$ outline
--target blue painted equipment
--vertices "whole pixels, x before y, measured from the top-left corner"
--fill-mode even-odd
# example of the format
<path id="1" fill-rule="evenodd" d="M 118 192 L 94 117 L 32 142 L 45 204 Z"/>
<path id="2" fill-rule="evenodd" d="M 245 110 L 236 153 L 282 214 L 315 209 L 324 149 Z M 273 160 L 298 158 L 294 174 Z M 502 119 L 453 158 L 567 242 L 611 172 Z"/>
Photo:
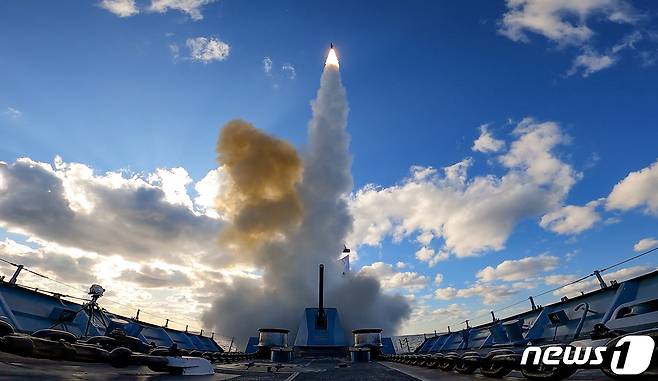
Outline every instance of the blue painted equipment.
<path id="1" fill-rule="evenodd" d="M 318 308 L 306 308 L 300 324 L 298 330 L 294 344 L 295 348 L 305 353 L 316 352 L 345 352 L 348 345 L 343 328 L 341 324 L 338 312 L 335 308 L 324 308 L 323 301 L 323 289 L 324 265 L 321 264 L 319 268 L 319 303 Z"/>
<path id="2" fill-rule="evenodd" d="M 31 333 L 40 330 L 53 328 L 69 332 L 78 337 L 91 336 L 106 336 L 117 330 L 124 332 L 126 336 L 137 338 L 145 344 L 155 344 L 155 346 L 168 347 L 175 343 L 179 349 L 194 350 L 204 352 L 223 352 L 222 348 L 215 342 L 213 338 L 186 331 L 181 331 L 148 323 L 114 314 L 87 303 L 83 305 L 70 301 L 57 294 L 51 295 L 24 287 L 15 283 L 5 282 L 0 281 L 0 319 L 10 323 L 18 332 Z M 92 298 L 99 293 L 91 294 Z"/>

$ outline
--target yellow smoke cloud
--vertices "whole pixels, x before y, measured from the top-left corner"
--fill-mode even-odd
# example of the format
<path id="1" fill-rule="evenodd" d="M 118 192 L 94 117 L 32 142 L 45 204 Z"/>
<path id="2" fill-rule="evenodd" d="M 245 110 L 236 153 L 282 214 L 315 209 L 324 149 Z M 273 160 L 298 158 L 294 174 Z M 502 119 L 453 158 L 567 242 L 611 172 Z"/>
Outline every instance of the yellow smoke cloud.
<path id="1" fill-rule="evenodd" d="M 271 136 L 257 129 L 249 123 L 241 120 L 234 120 L 227 123 L 221 131 L 216 148 L 218 161 L 226 170 L 229 177 L 229 189 L 221 192 L 216 201 L 216 208 L 231 220 L 227 227 L 220 233 L 220 244 L 236 249 L 254 248 L 276 239 L 282 239 L 287 231 L 299 225 L 303 216 L 303 205 L 296 186 L 302 180 L 302 162 L 294 147 L 289 143 Z"/>

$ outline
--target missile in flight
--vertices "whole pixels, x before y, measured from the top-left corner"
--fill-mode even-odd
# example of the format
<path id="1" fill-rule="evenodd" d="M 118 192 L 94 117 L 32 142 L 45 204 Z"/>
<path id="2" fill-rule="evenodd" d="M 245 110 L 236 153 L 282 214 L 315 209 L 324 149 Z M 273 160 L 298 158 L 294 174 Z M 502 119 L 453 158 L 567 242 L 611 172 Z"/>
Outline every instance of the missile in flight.
<path id="1" fill-rule="evenodd" d="M 339 64 L 338 59 L 336 55 L 333 42 L 331 42 L 330 45 L 330 50 L 328 54 L 325 62 L 325 66 L 334 66 L 338 68 Z"/>

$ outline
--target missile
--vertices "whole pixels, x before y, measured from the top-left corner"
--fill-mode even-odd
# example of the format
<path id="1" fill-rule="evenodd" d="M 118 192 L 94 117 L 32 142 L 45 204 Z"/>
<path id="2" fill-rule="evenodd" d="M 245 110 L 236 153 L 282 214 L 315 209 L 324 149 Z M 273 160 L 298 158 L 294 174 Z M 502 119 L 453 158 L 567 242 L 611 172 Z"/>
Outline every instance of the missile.
<path id="1" fill-rule="evenodd" d="M 330 45 L 330 49 L 325 62 L 325 66 L 334 66 L 338 69 L 339 65 L 338 59 L 336 55 L 333 42 L 331 42 Z"/>

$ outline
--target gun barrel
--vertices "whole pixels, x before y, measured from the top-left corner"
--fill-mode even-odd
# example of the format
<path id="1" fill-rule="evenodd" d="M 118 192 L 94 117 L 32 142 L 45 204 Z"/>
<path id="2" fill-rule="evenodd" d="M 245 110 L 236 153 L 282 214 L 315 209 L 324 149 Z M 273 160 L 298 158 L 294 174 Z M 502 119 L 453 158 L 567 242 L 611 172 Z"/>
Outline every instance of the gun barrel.
<path id="1" fill-rule="evenodd" d="M 318 294 L 319 305 L 318 309 L 321 315 L 324 311 L 323 306 L 323 293 L 324 284 L 323 286 L 324 280 L 324 265 L 320 263 L 319 270 L 319 296 Z"/>

